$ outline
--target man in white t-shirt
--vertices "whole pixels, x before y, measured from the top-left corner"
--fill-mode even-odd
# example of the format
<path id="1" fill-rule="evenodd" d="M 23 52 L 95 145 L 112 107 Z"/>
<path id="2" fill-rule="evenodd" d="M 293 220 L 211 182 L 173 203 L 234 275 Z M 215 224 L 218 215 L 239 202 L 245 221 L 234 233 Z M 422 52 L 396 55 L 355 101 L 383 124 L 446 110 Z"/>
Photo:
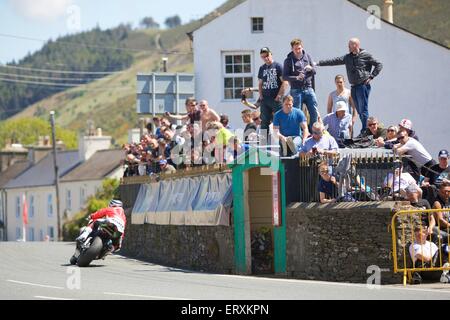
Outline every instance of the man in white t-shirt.
<path id="1" fill-rule="evenodd" d="M 397 134 L 397 138 L 400 143 L 393 146 L 393 150 L 399 155 L 410 155 L 412 162 L 420 169 L 420 173 L 415 171 L 411 172 L 414 177 L 417 181 L 421 173 L 424 177 L 428 171 L 427 169 L 436 164 L 429 152 L 425 149 L 421 143 L 413 138 L 409 137 L 407 131 L 401 131 Z"/>
<path id="2" fill-rule="evenodd" d="M 415 179 L 410 174 L 406 172 L 402 172 L 403 167 L 395 169 L 394 174 L 390 173 L 386 176 L 383 183 L 383 187 L 387 187 L 391 189 L 395 193 L 400 193 L 405 198 L 407 188 L 408 189 L 414 189 L 418 190 L 420 198 L 422 196 L 422 192 L 420 188 L 417 184 Z"/>
<path id="3" fill-rule="evenodd" d="M 415 242 L 410 246 L 409 251 L 410 255 L 413 262 L 416 267 L 421 267 L 422 263 L 430 265 L 433 260 L 433 258 L 438 251 L 437 245 L 427 240 L 427 234 L 426 229 L 421 229 L 419 226 L 414 229 Z"/>

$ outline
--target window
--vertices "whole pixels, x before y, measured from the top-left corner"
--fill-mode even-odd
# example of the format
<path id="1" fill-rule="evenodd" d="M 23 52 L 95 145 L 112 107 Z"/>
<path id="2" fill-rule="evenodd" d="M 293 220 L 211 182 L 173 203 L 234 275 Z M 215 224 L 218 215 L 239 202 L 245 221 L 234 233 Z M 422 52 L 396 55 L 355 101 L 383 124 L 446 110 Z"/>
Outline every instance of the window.
<path id="1" fill-rule="evenodd" d="M 34 217 L 35 213 L 34 196 L 31 196 L 29 202 L 30 200 L 29 207 L 29 216 L 30 218 Z"/>
<path id="2" fill-rule="evenodd" d="M 66 190 L 66 208 L 67 210 L 71 210 L 72 208 L 72 199 L 71 190 L 67 189 L 69 190 Z"/>
<path id="3" fill-rule="evenodd" d="M 35 239 L 34 228 L 32 227 L 30 227 L 28 231 L 28 240 L 31 241 L 35 241 Z"/>
<path id="4" fill-rule="evenodd" d="M 40 241 L 44 241 L 44 231 L 41 229 L 40 228 L 39 237 Z"/>
<path id="5" fill-rule="evenodd" d="M 48 217 L 52 217 L 53 215 L 53 199 L 52 194 L 49 194 L 47 200 L 47 209 Z"/>
<path id="6" fill-rule="evenodd" d="M 48 226 L 48 232 L 49 240 L 52 241 L 54 240 L 54 227 L 50 226 L 49 228 Z"/>
<path id="7" fill-rule="evenodd" d="M 252 17 L 251 20 L 252 29 L 252 33 L 263 33 L 264 31 L 264 18 L 262 17 Z"/>
<path id="8" fill-rule="evenodd" d="M 17 196 L 16 199 L 16 203 L 15 208 L 16 218 L 20 218 L 21 212 L 21 201 L 20 196 Z"/>
<path id="9" fill-rule="evenodd" d="M 226 53 L 228 54 L 224 54 L 224 100 L 233 100 L 241 98 L 241 92 L 244 88 L 253 87 L 253 78 L 252 69 L 251 54 L 247 53 L 230 54 Z"/>
<path id="10" fill-rule="evenodd" d="M 80 207 L 84 207 L 84 206 L 86 199 L 86 191 L 84 187 L 81 187 L 80 190 Z"/>
<path id="11" fill-rule="evenodd" d="M 18 240 L 22 239 L 21 229 L 20 227 L 16 227 L 16 240 Z"/>

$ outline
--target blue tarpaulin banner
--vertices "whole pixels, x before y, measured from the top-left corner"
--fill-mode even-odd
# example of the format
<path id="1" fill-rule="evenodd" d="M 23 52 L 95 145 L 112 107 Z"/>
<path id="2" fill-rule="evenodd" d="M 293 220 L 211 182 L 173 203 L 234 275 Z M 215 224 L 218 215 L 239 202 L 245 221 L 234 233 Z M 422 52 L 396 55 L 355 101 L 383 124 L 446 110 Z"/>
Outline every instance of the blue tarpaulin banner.
<path id="1" fill-rule="evenodd" d="M 225 174 L 220 174 L 164 180 L 158 183 L 154 183 L 141 185 L 140 190 L 133 208 L 132 215 L 132 224 L 142 224 L 147 223 L 151 224 L 166 225 L 230 225 L 230 213 L 232 201 L 231 173 Z"/>

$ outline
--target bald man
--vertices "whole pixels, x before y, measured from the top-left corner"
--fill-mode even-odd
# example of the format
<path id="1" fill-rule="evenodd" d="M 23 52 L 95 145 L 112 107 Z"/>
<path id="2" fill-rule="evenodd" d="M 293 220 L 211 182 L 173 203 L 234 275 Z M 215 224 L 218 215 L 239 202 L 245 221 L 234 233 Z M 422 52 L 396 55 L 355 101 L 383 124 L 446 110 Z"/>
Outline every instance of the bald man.
<path id="1" fill-rule="evenodd" d="M 384 66 L 369 53 L 360 47 L 360 40 L 356 38 L 349 39 L 349 53 L 343 56 L 328 60 L 323 60 L 319 61 L 318 66 L 327 66 L 346 65 L 348 78 L 351 85 L 351 94 L 362 123 L 362 132 L 367 129 L 367 121 L 369 117 L 368 102 L 371 89 L 370 83 L 381 71 Z"/>

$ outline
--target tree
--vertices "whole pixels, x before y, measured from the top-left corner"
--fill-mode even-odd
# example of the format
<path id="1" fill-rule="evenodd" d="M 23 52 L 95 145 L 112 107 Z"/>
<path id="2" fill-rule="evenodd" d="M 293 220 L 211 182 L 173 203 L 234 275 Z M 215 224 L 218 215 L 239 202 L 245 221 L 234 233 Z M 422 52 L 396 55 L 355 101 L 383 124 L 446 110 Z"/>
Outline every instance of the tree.
<path id="1" fill-rule="evenodd" d="M 154 17 L 146 17 L 141 20 L 140 25 L 141 26 L 144 28 L 153 29 L 159 29 L 160 25 L 152 18 Z"/>
<path id="2" fill-rule="evenodd" d="M 166 18 L 165 23 L 165 24 L 169 29 L 174 28 L 181 25 L 181 18 L 177 15 L 174 16 Z"/>

